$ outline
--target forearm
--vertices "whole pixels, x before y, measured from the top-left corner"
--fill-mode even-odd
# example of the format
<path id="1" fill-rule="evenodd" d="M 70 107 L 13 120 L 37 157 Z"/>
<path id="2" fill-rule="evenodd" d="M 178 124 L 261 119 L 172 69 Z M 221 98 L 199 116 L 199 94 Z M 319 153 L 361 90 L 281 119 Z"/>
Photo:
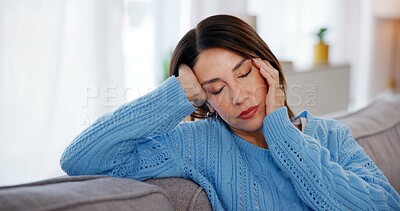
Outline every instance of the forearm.
<path id="1" fill-rule="evenodd" d="M 118 154 L 121 147 L 125 145 L 121 142 L 132 141 L 139 142 L 148 138 L 159 136 L 165 134 L 173 128 L 185 117 L 191 113 L 194 109 L 187 99 L 180 85 L 175 78 L 170 78 L 155 90 L 132 102 L 123 105 L 113 112 L 102 117 L 78 136 L 65 151 L 61 159 L 62 168 L 69 174 L 80 174 L 101 173 L 111 168 L 110 160 L 105 162 L 104 159 L 110 159 Z M 101 161 L 96 157 L 102 157 L 105 158 Z"/>
<path id="2" fill-rule="evenodd" d="M 300 197 L 310 206 L 314 209 L 331 209 L 340 210 L 349 209 L 353 210 L 372 209 L 396 209 L 399 205 L 397 192 L 396 194 L 387 182 L 378 175 L 380 171 L 372 167 L 356 166 L 362 170 L 362 174 L 346 169 L 337 162 L 332 161 L 331 155 L 329 150 L 320 144 L 318 140 L 301 132 L 294 127 L 287 117 L 287 110 L 281 109 L 264 120 L 264 129 L 269 146 L 276 162 L 290 177 Z M 353 165 L 362 165 L 357 163 L 361 162 L 366 165 L 370 160 L 358 145 L 353 145 L 352 149 L 345 149 L 350 152 L 355 150 L 356 160 Z M 328 134 L 328 131 L 324 136 L 339 134 Z M 339 145 L 339 143 L 329 143 L 335 145 Z M 348 138 L 343 135 L 343 139 Z"/>

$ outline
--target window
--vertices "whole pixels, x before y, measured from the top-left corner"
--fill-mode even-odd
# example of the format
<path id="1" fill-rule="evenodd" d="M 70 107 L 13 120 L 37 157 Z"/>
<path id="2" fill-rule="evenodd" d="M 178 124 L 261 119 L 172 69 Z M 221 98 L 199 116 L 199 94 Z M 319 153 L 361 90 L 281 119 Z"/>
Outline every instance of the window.
<path id="1" fill-rule="evenodd" d="M 167 77 L 169 59 L 175 46 L 179 40 L 190 28 L 190 0 L 173 0 L 169 1 L 155 0 L 125 0 L 125 19 L 123 27 L 123 41 L 125 73 L 124 79 L 126 91 L 125 99 L 129 101 L 145 94 L 153 89 Z"/>

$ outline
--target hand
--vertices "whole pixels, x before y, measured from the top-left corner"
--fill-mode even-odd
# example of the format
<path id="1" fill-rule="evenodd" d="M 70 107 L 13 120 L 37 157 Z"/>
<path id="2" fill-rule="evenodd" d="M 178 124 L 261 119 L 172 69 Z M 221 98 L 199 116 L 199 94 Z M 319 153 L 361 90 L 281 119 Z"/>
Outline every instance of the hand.
<path id="1" fill-rule="evenodd" d="M 179 67 L 179 75 L 177 78 L 183 89 L 190 102 L 195 106 L 201 106 L 206 102 L 207 98 L 206 93 L 202 87 L 201 86 L 193 71 L 185 64 L 181 64 Z"/>
<path id="2" fill-rule="evenodd" d="M 266 115 L 270 114 L 271 113 L 277 109 L 283 106 L 284 106 L 285 100 L 285 94 L 282 89 L 279 83 L 280 83 L 279 76 L 279 72 L 275 69 L 272 66 L 267 60 L 262 60 L 259 58 L 255 59 L 252 59 L 256 67 L 260 69 L 261 74 L 266 80 L 268 88 L 268 92 L 266 98 Z"/>

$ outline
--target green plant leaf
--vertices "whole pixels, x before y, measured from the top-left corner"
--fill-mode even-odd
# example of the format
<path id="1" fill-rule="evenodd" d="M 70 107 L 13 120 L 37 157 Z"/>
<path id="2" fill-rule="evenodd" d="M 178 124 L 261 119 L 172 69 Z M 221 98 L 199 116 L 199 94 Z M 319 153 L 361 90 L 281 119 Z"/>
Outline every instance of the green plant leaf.
<path id="1" fill-rule="evenodd" d="M 327 30 L 327 28 L 320 28 L 318 33 L 317 34 L 317 35 L 321 42 L 322 41 L 323 41 L 325 35 Z"/>

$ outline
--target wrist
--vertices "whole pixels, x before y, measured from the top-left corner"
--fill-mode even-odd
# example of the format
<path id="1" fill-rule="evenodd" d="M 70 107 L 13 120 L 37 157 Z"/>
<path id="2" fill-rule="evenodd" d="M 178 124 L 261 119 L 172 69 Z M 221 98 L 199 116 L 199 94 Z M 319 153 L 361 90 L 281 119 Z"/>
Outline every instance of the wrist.
<path id="1" fill-rule="evenodd" d="M 185 81 L 184 83 L 184 79 L 182 77 L 178 76 L 177 79 L 185 94 L 189 101 L 192 101 L 193 99 L 193 94 L 190 94 L 194 92 L 190 91 L 190 88 L 187 87 Z"/>

